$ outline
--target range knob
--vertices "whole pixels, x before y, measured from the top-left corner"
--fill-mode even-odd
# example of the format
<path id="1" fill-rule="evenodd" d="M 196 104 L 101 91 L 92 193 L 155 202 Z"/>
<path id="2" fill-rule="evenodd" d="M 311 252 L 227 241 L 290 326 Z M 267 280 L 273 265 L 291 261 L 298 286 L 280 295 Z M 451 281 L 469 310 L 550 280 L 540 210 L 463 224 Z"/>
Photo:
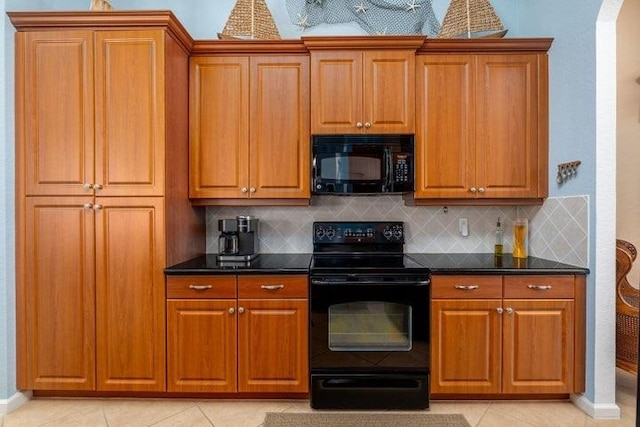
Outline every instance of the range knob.
<path id="1" fill-rule="evenodd" d="M 401 239 L 403 234 L 403 230 L 399 227 L 395 227 L 393 231 L 393 236 L 397 239 Z"/>
<path id="2" fill-rule="evenodd" d="M 386 239 L 390 239 L 393 235 L 393 233 L 391 229 L 387 227 L 383 231 L 383 235 Z"/>
<path id="3" fill-rule="evenodd" d="M 326 230 L 325 234 L 328 239 L 333 239 L 335 235 L 335 230 L 332 228 L 328 228 L 330 229 Z"/>
<path id="4" fill-rule="evenodd" d="M 322 239 L 325 235 L 325 231 L 324 228 L 320 227 L 316 229 L 315 234 L 318 239 Z"/>

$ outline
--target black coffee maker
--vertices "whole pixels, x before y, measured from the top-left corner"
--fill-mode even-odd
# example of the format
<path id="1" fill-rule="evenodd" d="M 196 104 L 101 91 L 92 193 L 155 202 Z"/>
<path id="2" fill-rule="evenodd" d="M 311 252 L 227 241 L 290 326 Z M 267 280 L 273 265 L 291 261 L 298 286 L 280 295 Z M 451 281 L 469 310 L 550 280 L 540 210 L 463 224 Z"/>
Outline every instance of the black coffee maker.
<path id="1" fill-rule="evenodd" d="M 251 216 L 238 216 L 234 219 L 220 219 L 218 222 L 218 228 L 220 232 L 218 243 L 218 253 L 217 258 L 219 261 L 242 262 L 251 261 L 259 255 L 256 252 L 257 243 L 258 219 Z"/>

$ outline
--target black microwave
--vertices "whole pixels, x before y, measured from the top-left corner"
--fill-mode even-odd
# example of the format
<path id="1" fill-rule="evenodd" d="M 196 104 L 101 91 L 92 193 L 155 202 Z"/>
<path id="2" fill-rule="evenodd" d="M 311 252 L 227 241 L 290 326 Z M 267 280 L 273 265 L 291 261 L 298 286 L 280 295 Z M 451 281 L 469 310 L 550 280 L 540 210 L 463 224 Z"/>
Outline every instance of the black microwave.
<path id="1" fill-rule="evenodd" d="M 358 195 L 399 193 L 414 192 L 414 135 L 395 135 L 312 135 L 312 194 Z"/>

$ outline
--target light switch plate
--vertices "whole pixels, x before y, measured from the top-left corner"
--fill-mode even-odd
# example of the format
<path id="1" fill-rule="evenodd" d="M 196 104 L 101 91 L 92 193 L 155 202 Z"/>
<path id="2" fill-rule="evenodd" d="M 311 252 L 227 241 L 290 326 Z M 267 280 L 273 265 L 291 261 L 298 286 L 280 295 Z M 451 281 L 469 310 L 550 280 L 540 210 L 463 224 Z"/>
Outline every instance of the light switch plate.
<path id="1" fill-rule="evenodd" d="M 468 220 L 467 218 L 459 218 L 459 231 L 461 235 L 461 236 L 466 237 L 469 235 L 469 231 Z"/>

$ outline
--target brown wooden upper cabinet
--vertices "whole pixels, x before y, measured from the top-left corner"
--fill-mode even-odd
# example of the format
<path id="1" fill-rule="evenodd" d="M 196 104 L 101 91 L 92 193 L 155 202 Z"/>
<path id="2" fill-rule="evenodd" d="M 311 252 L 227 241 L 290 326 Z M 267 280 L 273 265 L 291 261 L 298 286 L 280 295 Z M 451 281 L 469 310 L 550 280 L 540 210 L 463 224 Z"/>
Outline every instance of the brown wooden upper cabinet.
<path id="1" fill-rule="evenodd" d="M 373 37 L 311 38 L 302 38 L 311 53 L 311 134 L 358 134 L 363 133 L 382 134 L 387 133 L 412 134 L 415 130 L 415 50 L 424 42 L 424 37 L 389 37 L 379 38 Z"/>
<path id="2" fill-rule="evenodd" d="M 25 190 L 27 195 L 43 195 L 164 196 L 164 148 L 165 130 L 162 118 L 164 94 L 163 76 L 163 33 L 159 31 L 111 31 L 71 30 L 20 33 L 19 42 L 24 49 L 18 53 L 20 61 L 17 65 L 25 71 L 17 77 L 24 80 L 25 97 L 28 102 L 23 124 L 16 132 L 24 139 L 26 157 L 25 172 Z"/>
<path id="3" fill-rule="evenodd" d="M 310 197 L 310 168 L 309 99 L 308 95 L 309 75 L 308 56 L 300 55 L 257 56 L 249 55 L 192 57 L 190 63 L 190 198 L 195 199 L 298 199 L 307 204 Z"/>
<path id="4" fill-rule="evenodd" d="M 540 204 L 548 193 L 548 93 L 546 48 L 541 52 L 451 53 L 430 53 L 417 56 L 417 121 L 416 144 L 416 181 L 415 204 L 470 203 L 474 204 L 527 203 Z M 538 44 L 549 48 L 550 40 L 544 40 Z"/>

